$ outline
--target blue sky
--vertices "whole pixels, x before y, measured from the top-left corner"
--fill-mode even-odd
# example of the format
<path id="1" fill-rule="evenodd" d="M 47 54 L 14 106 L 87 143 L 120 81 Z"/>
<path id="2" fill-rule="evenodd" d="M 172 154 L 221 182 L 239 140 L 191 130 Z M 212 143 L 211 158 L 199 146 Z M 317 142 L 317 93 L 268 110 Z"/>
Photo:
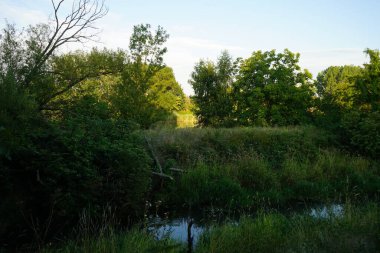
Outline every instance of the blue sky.
<path id="1" fill-rule="evenodd" d="M 380 48 L 380 0 L 282 0 L 133 0 L 105 0 L 109 10 L 109 14 L 96 24 L 103 30 L 100 36 L 101 44 L 86 44 L 87 50 L 93 46 L 126 49 L 133 25 L 143 23 L 149 23 L 153 26 L 161 25 L 169 32 L 170 38 L 167 44 L 168 50 L 165 60 L 168 65 L 173 68 L 177 79 L 184 89 L 185 93 L 192 94 L 192 89 L 187 82 L 194 65 L 200 58 L 215 60 L 222 50 L 227 49 L 235 57 L 248 57 L 254 50 L 269 50 L 274 49 L 281 51 L 285 48 L 301 53 L 300 66 L 310 70 L 314 76 L 320 71 L 332 65 L 342 65 L 347 64 L 360 65 L 368 60 L 363 53 L 364 48 Z M 51 5 L 50 0 L 0 0 L 0 10 L 1 26 L 5 24 L 5 19 L 20 26 L 40 22 L 46 22 L 51 11 Z"/>

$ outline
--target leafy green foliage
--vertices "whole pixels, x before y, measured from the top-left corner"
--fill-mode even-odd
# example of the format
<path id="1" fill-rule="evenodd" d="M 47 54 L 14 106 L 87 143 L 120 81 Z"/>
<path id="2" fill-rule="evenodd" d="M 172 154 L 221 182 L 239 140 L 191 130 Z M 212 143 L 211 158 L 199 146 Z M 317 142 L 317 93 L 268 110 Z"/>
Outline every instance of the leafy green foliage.
<path id="1" fill-rule="evenodd" d="M 298 65 L 299 55 L 286 50 L 282 53 L 277 53 L 274 50 L 266 52 L 257 51 L 253 53 L 251 57 L 243 61 L 240 68 L 236 83 L 234 85 L 234 99 L 236 102 L 236 117 L 240 125 L 261 125 L 280 126 L 305 124 L 310 123 L 311 116 L 308 110 L 313 106 L 312 98 L 313 94 L 310 83 L 311 75 L 307 70 L 302 71 Z"/>
<path id="2" fill-rule="evenodd" d="M 1 244 L 23 243 L 33 240 L 38 244 L 42 244 L 51 237 L 71 230 L 83 209 L 90 209 L 93 216 L 98 216 L 104 206 L 110 206 L 116 210 L 115 214 L 120 222 L 125 225 L 137 217 L 141 217 L 147 194 L 150 188 L 150 171 L 151 161 L 144 148 L 142 137 L 131 133 L 138 127 L 132 118 L 117 118 L 110 106 L 112 102 L 107 89 L 94 88 L 90 85 L 100 80 L 107 81 L 110 77 L 113 84 L 118 83 L 118 74 L 131 64 L 126 64 L 125 52 L 93 49 L 90 53 L 77 52 L 58 56 L 51 54 L 44 64 L 35 68 L 26 64 L 31 54 L 35 57 L 39 57 L 36 35 L 32 33 L 25 41 L 17 37 L 17 30 L 10 26 L 5 30 L 1 41 L 0 102 L 0 175 L 2 203 L 0 207 L 1 225 L 0 230 Z M 34 32 L 43 35 L 47 35 L 39 25 Z M 34 51 L 26 51 L 31 46 Z M 47 113 L 56 110 L 60 113 Z M 125 73 L 124 78 L 130 80 Z"/>
<path id="3" fill-rule="evenodd" d="M 195 93 L 192 99 L 195 105 L 194 112 L 202 126 L 227 126 L 232 124 L 232 116 L 233 104 L 231 98 L 231 93 L 233 78 L 236 68 L 236 67 L 230 55 L 225 51 L 220 56 L 216 64 L 209 61 L 201 61 L 196 64 L 190 83 L 193 87 Z"/>
<path id="4" fill-rule="evenodd" d="M 84 210 L 92 217 L 100 217 L 107 206 L 113 210 L 119 225 L 124 227 L 145 214 L 145 202 L 150 194 L 156 197 L 165 194 L 168 203 L 178 205 L 244 208 L 278 206 L 295 201 L 315 201 L 366 198 L 378 198 L 380 177 L 377 161 L 344 154 L 327 147 L 328 141 L 324 131 L 314 128 L 197 129 L 193 131 L 136 132 L 135 130 L 150 128 L 165 120 L 175 118 L 173 112 L 194 110 L 201 126 L 228 127 L 239 125 L 279 126 L 310 124 L 313 116 L 318 115 L 321 122 L 336 122 L 336 129 L 342 130 L 341 142 L 360 153 L 378 159 L 379 149 L 380 56 L 377 50 L 366 50 L 371 61 L 363 67 L 330 67 L 317 77 L 318 98 L 314 96 L 314 89 L 309 72 L 298 67 L 299 55 L 286 50 L 281 53 L 256 51 L 247 59 L 234 61 L 227 52 L 223 52 L 216 62 L 202 61 L 196 64 L 191 80 L 195 93 L 191 101 L 185 97 L 170 68 L 165 66 L 163 59 L 169 34 L 160 26 L 153 32 L 150 25 L 134 26 L 128 51 L 94 50 L 88 53 L 80 51 L 57 55 L 56 49 L 67 42 L 80 41 L 86 36 L 80 32 L 106 13 L 102 5 L 94 5 L 94 9 L 79 15 L 79 31 L 71 36 L 66 33 L 71 23 L 62 31 L 57 18 L 57 27 L 47 24 L 32 26 L 20 32 L 13 25 L 7 25 L 0 37 L 0 196 L 0 244 L 16 245 L 33 240 L 40 246 L 52 237 L 70 232 Z M 161 184 L 162 193 L 155 195 L 151 179 L 152 162 L 144 145 L 144 134 L 150 135 L 164 166 L 165 173 L 173 173 L 168 169 L 174 165 L 181 167 L 187 172 L 175 182 Z M 281 243 L 280 237 L 284 229 L 282 217 L 254 224 L 252 233 L 265 232 L 263 239 Z M 158 245 L 149 237 L 142 240 L 163 251 L 175 248 L 175 245 Z M 124 250 L 125 238 L 111 237 L 110 243 L 116 243 Z M 110 247 L 101 237 L 102 243 L 89 246 L 92 251 L 99 246 Z M 96 11 L 86 22 L 81 23 L 92 11 Z M 80 250 L 80 246 L 76 245 L 67 250 Z M 84 7 L 92 1 L 80 1 Z M 257 250 L 267 251 L 266 244 Z M 126 241 L 134 245 L 135 237 Z M 54 5 L 55 13 L 60 8 Z"/>
<path id="5" fill-rule="evenodd" d="M 61 107 L 66 105 L 73 98 L 92 94 L 103 98 L 104 102 L 105 100 L 103 87 L 96 87 L 97 92 L 93 93 L 88 89 L 94 88 L 95 85 L 99 85 L 97 81 L 102 80 L 106 80 L 112 84 L 111 80 L 107 80 L 107 77 L 118 77 L 123 70 L 126 57 L 125 53 L 122 51 L 113 51 L 105 49 L 100 50 L 93 48 L 90 53 L 78 51 L 54 57 L 52 60 L 52 65 L 54 76 L 54 80 L 50 85 L 50 87 L 46 87 L 50 93 L 39 96 L 40 105 L 41 109 L 48 109 L 52 110 L 62 109 Z M 92 87 L 88 84 L 93 83 Z"/>
<path id="6" fill-rule="evenodd" d="M 156 106 L 162 108 L 168 112 L 181 111 L 184 107 L 185 99 L 185 95 L 180 85 L 176 80 L 172 69 L 168 67 L 165 67 L 159 71 L 151 78 L 150 83 L 150 87 L 147 92 Z"/>
<path id="7" fill-rule="evenodd" d="M 222 53 L 217 63 L 201 61 L 196 65 L 190 82 L 193 86 L 195 94 L 193 99 L 196 106 L 195 111 L 201 125 L 218 126 L 231 126 L 235 125 L 246 126 L 258 125 L 263 126 L 278 126 L 306 124 L 311 123 L 311 115 L 310 110 L 313 106 L 313 91 L 311 81 L 311 74 L 306 70 L 302 71 L 298 65 L 299 55 L 286 50 L 282 53 L 277 53 L 273 50 L 268 52 L 255 51 L 249 59 L 233 62 L 227 52 Z"/>
<path id="8" fill-rule="evenodd" d="M 349 109 L 352 108 L 355 94 L 357 94 L 357 90 L 355 87 L 355 82 L 357 78 L 361 75 L 362 68 L 357 66 L 349 66 L 332 66 L 319 73 L 316 81 L 317 93 L 324 103 L 333 103 L 345 109 Z"/>
<path id="9" fill-rule="evenodd" d="M 370 62 L 364 65 L 363 73 L 361 77 L 356 81 L 356 87 L 359 91 L 358 95 L 355 102 L 362 110 L 367 111 L 380 111 L 380 50 L 374 50 L 368 49 L 364 52 L 370 57 Z"/>
<path id="10" fill-rule="evenodd" d="M 109 111 L 106 105 L 98 102 L 90 97 L 86 97 L 65 109 L 62 120 L 58 124 L 42 122 L 33 126 L 33 132 L 17 132 L 29 141 L 28 146 L 19 147 L 6 157 L 1 157 L 3 180 L 2 194 L 6 207 L 2 207 L 2 217 L 9 217 L 11 210 L 20 210 L 12 216 L 15 220 L 1 220 L 5 227 L 2 233 L 10 231 L 34 230 L 37 225 L 39 236 L 47 231 L 50 236 L 63 224 L 68 225 L 67 230 L 78 219 L 78 215 L 84 208 L 90 208 L 94 215 L 101 211 L 103 206 L 110 206 L 115 208 L 117 218 L 124 223 L 135 217 L 141 216 L 145 201 L 145 197 L 150 187 L 150 159 L 142 146 L 143 140 L 130 134 L 131 129 L 126 122 L 112 120 L 109 116 Z"/>
<path id="11" fill-rule="evenodd" d="M 380 153 L 380 114 L 379 110 L 374 112 L 365 113 L 355 112 L 347 113 L 344 117 L 342 121 L 342 126 L 349 140 L 349 144 L 353 150 L 358 151 L 374 158 L 379 158 L 378 156 Z"/>
<path id="12" fill-rule="evenodd" d="M 168 38 L 168 34 L 159 26 L 155 32 L 150 31 L 150 25 L 139 25 L 134 27 L 134 31 L 131 37 L 130 44 L 130 57 L 128 57 L 121 77 L 121 81 L 116 87 L 115 91 L 111 97 L 111 102 L 117 113 L 122 118 L 136 122 L 143 128 L 148 128 L 158 121 L 166 119 L 170 114 L 171 109 L 181 106 L 181 101 L 183 94 L 170 69 L 166 69 L 163 63 L 163 56 L 167 50 L 163 45 Z M 166 102 L 173 102 L 177 105 L 170 105 Z M 169 98 L 171 101 L 164 101 Z"/>
<path id="13" fill-rule="evenodd" d="M 379 121 L 378 117 L 380 96 L 379 69 L 380 64 L 379 57 L 379 51 L 367 49 L 365 52 L 370 58 L 370 63 L 364 64 L 364 68 L 351 66 L 335 67 L 330 67 L 318 75 L 317 81 L 317 85 L 320 97 L 316 123 L 321 127 L 329 130 L 334 133 L 342 146 L 354 152 L 377 158 L 379 153 Z"/>

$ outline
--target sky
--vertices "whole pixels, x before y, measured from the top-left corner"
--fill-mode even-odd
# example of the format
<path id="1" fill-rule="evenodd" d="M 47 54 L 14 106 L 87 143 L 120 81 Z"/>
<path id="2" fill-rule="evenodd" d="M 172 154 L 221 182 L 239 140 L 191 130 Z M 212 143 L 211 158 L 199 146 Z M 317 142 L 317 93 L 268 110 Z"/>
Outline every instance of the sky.
<path id="1" fill-rule="evenodd" d="M 194 94 L 188 82 L 195 64 L 201 59 L 207 59 L 215 61 L 223 50 L 228 50 L 233 57 L 248 58 L 255 50 L 273 50 L 281 51 L 286 48 L 294 52 L 300 52 L 300 66 L 309 70 L 315 76 L 321 71 L 332 65 L 361 65 L 369 60 L 363 52 L 367 48 L 380 49 L 380 0 L 375 0 L 104 0 L 109 10 L 108 15 L 97 22 L 96 26 L 100 28 L 99 42 L 73 46 L 67 49 L 82 48 L 89 51 L 92 46 L 127 49 L 133 25 L 149 23 L 154 27 L 161 26 L 171 35 L 166 45 L 168 52 L 165 57 L 165 63 L 173 69 L 177 80 L 188 95 Z M 20 27 L 47 21 L 51 18 L 52 8 L 50 0 L 0 0 L 0 28 L 4 27 L 6 22 L 13 23 Z M 68 4 L 74 0 L 64 0 Z"/>

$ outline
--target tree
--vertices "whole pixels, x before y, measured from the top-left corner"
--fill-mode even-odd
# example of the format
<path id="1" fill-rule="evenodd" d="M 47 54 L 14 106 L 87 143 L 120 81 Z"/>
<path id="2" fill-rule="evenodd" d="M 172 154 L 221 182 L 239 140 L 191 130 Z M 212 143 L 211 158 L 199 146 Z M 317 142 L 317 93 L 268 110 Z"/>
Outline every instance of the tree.
<path id="1" fill-rule="evenodd" d="M 356 81 L 355 85 L 359 92 L 356 98 L 355 104 L 364 110 L 371 111 L 380 111 L 380 51 L 376 50 L 366 49 L 365 52 L 370 58 L 370 62 L 364 65 L 363 73 Z"/>
<path id="2" fill-rule="evenodd" d="M 18 32 L 14 25 L 7 25 L 0 39 L 0 59 L 1 63 L 0 70 L 0 82 L 10 82 L 11 78 L 14 84 L 22 91 L 30 94 L 35 99 L 42 111 L 48 103 L 56 97 L 66 92 L 89 76 L 87 72 L 79 77 L 61 82 L 59 89 L 50 90 L 52 84 L 58 79 L 62 79 L 62 76 L 53 69 L 52 61 L 58 50 L 63 45 L 69 43 L 78 42 L 82 43 L 96 38 L 96 32 L 95 22 L 107 14 L 107 9 L 104 5 L 104 3 L 97 0 L 82 0 L 74 1 L 71 11 L 67 14 L 61 15 L 61 10 L 64 0 L 56 1 L 52 0 L 54 20 L 48 24 L 39 24 L 35 26 L 29 26 L 26 32 Z"/>
<path id="3" fill-rule="evenodd" d="M 276 53 L 275 50 L 265 52 L 257 51 L 252 54 L 252 56 L 242 62 L 238 73 L 237 80 L 234 84 L 234 100 L 236 104 L 236 117 L 240 125 L 296 125 L 310 122 L 310 114 L 309 110 L 312 106 L 312 100 L 313 93 L 311 81 L 311 74 L 306 70 L 302 70 L 298 64 L 300 55 L 285 49 L 283 53 Z"/>
<path id="4" fill-rule="evenodd" d="M 356 152 L 360 152 L 365 155 L 378 159 L 378 155 L 380 152 L 380 54 L 379 50 L 366 49 L 365 53 L 369 56 L 370 62 L 365 64 L 360 76 L 357 77 L 354 84 L 355 92 L 353 102 L 353 108 L 343 115 L 342 126 L 345 137 L 344 141 Z"/>
<path id="5" fill-rule="evenodd" d="M 231 98 L 232 84 L 234 80 L 234 76 L 236 71 L 236 61 L 235 63 L 227 51 L 224 51 L 218 59 L 216 63 L 202 60 L 196 64 L 189 83 L 193 86 L 194 92 L 192 99 L 195 105 L 194 109 L 200 125 L 205 126 L 231 126 L 233 123 L 232 114 L 233 106 Z"/>
<path id="6" fill-rule="evenodd" d="M 112 80 L 111 76 L 118 77 L 123 70 L 126 57 L 126 53 L 120 50 L 114 51 L 105 49 L 101 50 L 95 48 L 90 52 L 85 52 L 79 51 L 68 53 L 58 56 L 53 57 L 51 64 L 52 71 L 54 74 L 54 79 L 43 88 L 34 92 L 42 92 L 37 96 L 40 109 L 45 110 L 59 110 L 75 97 L 91 94 L 90 89 L 97 93 L 92 95 L 99 97 L 105 92 L 100 90 L 105 86 L 103 82 L 107 79 L 112 84 Z"/>
<path id="7" fill-rule="evenodd" d="M 151 97 L 152 102 L 158 107 L 163 109 L 169 112 L 179 111 L 183 109 L 185 101 L 185 95 L 181 87 L 175 78 L 172 68 L 165 67 L 159 71 L 153 76 L 149 82 L 149 88 L 147 92 L 149 97 Z"/>
<path id="8" fill-rule="evenodd" d="M 355 86 L 356 79 L 360 76 L 362 72 L 362 68 L 358 66 L 347 66 L 332 66 L 319 73 L 316 80 L 317 93 L 320 99 L 325 103 L 332 104 L 330 103 L 336 104 L 330 106 L 335 106 L 343 108 L 348 109 L 352 108 L 355 94 L 357 94 L 357 90 Z"/>
<path id="9" fill-rule="evenodd" d="M 152 32 L 149 24 L 142 24 L 134 27 L 133 33 L 130 40 L 129 53 L 121 77 L 121 82 L 116 88 L 112 98 L 112 103 L 119 116 L 137 123 L 144 128 L 148 128 L 155 122 L 164 119 L 168 112 L 154 104 L 153 99 L 149 91 L 152 79 L 159 71 L 165 67 L 163 60 L 163 56 L 168 50 L 163 46 L 169 36 L 163 28 L 159 26 L 156 31 Z"/>
<path id="10" fill-rule="evenodd" d="M 106 15 L 108 11 L 104 4 L 104 1 L 100 2 L 99 0 L 82 0 L 74 1 L 71 11 L 62 18 L 60 18 L 60 8 L 64 2 L 64 0 L 59 0 L 57 4 L 54 0 L 50 0 L 53 6 L 54 21 L 50 26 L 46 25 L 38 25 L 35 27 L 30 27 L 28 31 L 29 35 L 29 40 L 26 41 L 29 50 L 33 52 L 28 72 L 25 77 L 25 85 L 28 86 L 33 81 L 34 77 L 41 72 L 41 68 L 50 58 L 56 51 L 60 47 L 65 44 L 75 42 L 83 43 L 92 40 L 96 37 L 96 33 L 91 32 L 91 30 L 96 30 L 94 23 Z"/>

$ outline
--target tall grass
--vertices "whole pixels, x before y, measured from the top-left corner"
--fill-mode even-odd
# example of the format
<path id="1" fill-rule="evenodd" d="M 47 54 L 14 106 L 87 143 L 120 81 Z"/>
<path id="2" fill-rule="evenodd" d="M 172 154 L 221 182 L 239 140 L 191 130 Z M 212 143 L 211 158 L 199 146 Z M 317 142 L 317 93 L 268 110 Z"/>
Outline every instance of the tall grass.
<path id="1" fill-rule="evenodd" d="M 378 252 L 380 248 L 380 208 L 378 204 L 368 204 L 360 208 L 348 204 L 344 206 L 342 214 L 337 214 L 332 211 L 326 216 L 314 217 L 308 213 L 291 215 L 287 216 L 279 213 L 271 213 L 259 212 L 256 217 L 242 217 L 239 222 L 229 223 L 219 226 L 212 227 L 203 234 L 195 247 L 195 253 L 238 253 L 263 252 L 267 253 L 274 252 L 345 252 Z M 131 253 L 166 252 L 173 253 L 186 252 L 186 245 L 176 243 L 166 238 L 160 241 L 156 240 L 152 234 L 148 234 L 140 230 L 135 229 L 125 233 L 111 233 L 102 236 L 67 242 L 60 247 L 52 248 L 46 248 L 41 252 L 46 253 L 64 252 L 103 253 L 117 253 L 126 252 Z"/>
<path id="2" fill-rule="evenodd" d="M 295 215 L 289 218 L 280 214 L 261 214 L 256 218 L 243 218 L 238 225 L 234 224 L 229 224 L 215 228 L 204 234 L 196 248 L 196 253 L 227 253 L 240 252 L 238 253 L 253 252 L 351 252 L 378 252 L 380 249 L 380 210 L 379 206 L 373 204 L 361 209 L 351 207 L 346 205 L 343 217 L 331 215 L 326 218 L 316 218 L 306 214 L 302 215 Z"/>
<path id="3" fill-rule="evenodd" d="M 46 248 L 40 252 L 44 253 L 109 253 L 140 253 L 145 252 L 170 253 L 183 252 L 183 245 L 174 242 L 168 239 L 158 241 L 150 234 L 136 229 L 125 233 L 110 233 L 106 235 L 78 240 L 74 240 L 66 242 L 62 245 L 54 248 Z"/>
<path id="4" fill-rule="evenodd" d="M 163 163 L 168 160 L 173 159 L 182 167 L 191 167 L 200 162 L 210 163 L 223 162 L 234 159 L 246 154 L 257 154 L 264 157 L 274 166 L 280 166 L 283 160 L 288 156 L 302 158 L 315 156 L 319 149 L 328 145 L 328 139 L 327 134 L 313 127 L 290 127 L 288 128 L 249 128 L 215 129 L 207 128 L 201 129 L 197 128 L 189 129 L 164 129 L 153 131 L 144 132 L 143 134 L 149 136 L 159 156 Z"/>
<path id="5" fill-rule="evenodd" d="M 296 202 L 359 201 L 370 199 L 378 199 L 380 192 L 380 167 L 378 162 L 363 157 L 353 156 L 335 149 L 329 145 L 328 137 L 318 130 L 310 127 L 298 127 L 296 128 L 246 128 L 224 129 L 188 129 L 155 131 L 148 132 L 159 158 L 167 172 L 177 178 L 174 182 L 167 182 L 158 197 L 173 205 L 180 206 L 184 204 L 188 206 L 215 206 L 233 208 L 258 208 L 267 206 L 278 207 Z M 187 171 L 182 175 L 174 174 L 167 168 L 177 167 Z"/>
<path id="6" fill-rule="evenodd" d="M 247 212 L 285 207 L 294 203 L 323 202 L 358 203 L 363 204 L 369 201 L 378 201 L 380 196 L 380 167 L 378 162 L 364 157 L 355 156 L 339 151 L 332 146 L 328 136 L 319 130 L 311 127 L 297 127 L 295 128 L 246 128 L 224 129 L 166 129 L 145 131 L 140 133 L 148 137 L 165 173 L 175 177 L 174 181 L 159 179 L 153 181 L 157 184 L 152 186 L 151 201 L 163 201 L 162 205 L 172 209 L 186 207 L 204 208 L 211 207 L 229 211 L 236 210 Z M 330 217 L 326 219 L 318 219 L 305 215 L 297 215 L 290 217 L 276 213 L 268 214 L 262 213 L 256 218 L 244 218 L 237 224 L 229 224 L 215 228 L 205 234 L 196 248 L 196 252 L 366 252 L 378 252 L 380 243 L 380 209 L 378 205 L 368 205 L 363 209 L 354 208 L 348 204 L 343 217 Z M 151 235 L 139 230 L 132 230 L 126 233 L 116 233 L 112 230 L 105 229 L 103 233 L 82 237 L 68 242 L 58 249 L 46 249 L 45 252 L 185 252 L 184 246 L 168 240 L 158 241 Z M 172 168 L 183 169 L 184 173 L 173 172 Z"/>

